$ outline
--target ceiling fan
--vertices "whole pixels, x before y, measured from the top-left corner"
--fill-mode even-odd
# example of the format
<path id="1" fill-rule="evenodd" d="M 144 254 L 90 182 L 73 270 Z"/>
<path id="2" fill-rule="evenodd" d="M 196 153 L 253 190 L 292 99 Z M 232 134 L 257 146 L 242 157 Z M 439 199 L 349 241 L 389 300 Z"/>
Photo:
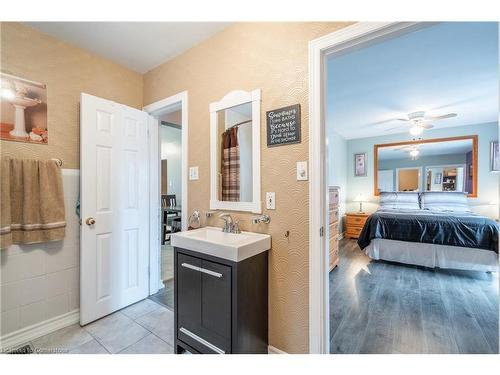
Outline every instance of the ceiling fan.
<path id="1" fill-rule="evenodd" d="M 408 145 L 404 146 L 395 147 L 393 150 L 394 151 L 407 151 L 412 159 L 413 160 L 417 159 L 420 153 L 420 151 L 418 147 L 418 145 Z"/>
<path id="2" fill-rule="evenodd" d="M 455 113 L 450 113 L 438 116 L 426 116 L 424 111 L 418 111 L 407 114 L 407 118 L 398 118 L 394 120 L 407 122 L 407 124 L 398 126 L 391 128 L 385 130 L 388 131 L 392 130 L 406 126 L 410 126 L 409 131 L 411 135 L 417 136 L 423 133 L 424 130 L 433 128 L 434 126 L 429 122 L 449 118 L 455 117 L 458 115 Z"/>

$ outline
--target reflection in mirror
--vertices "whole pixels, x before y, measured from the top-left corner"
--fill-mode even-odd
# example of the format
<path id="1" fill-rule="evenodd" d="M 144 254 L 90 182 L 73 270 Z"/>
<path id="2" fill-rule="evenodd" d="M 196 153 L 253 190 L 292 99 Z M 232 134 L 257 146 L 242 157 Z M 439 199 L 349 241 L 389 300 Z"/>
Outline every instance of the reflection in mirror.
<path id="1" fill-rule="evenodd" d="M 252 202 L 253 197 L 252 154 L 252 103 L 250 102 L 222 110 L 217 111 L 217 140 L 218 138 L 217 151 L 218 158 L 217 167 L 218 185 L 217 189 L 218 193 L 218 199 L 221 201 L 244 202 Z"/>
<path id="2" fill-rule="evenodd" d="M 377 192 L 386 191 L 449 191 L 466 192 L 473 195 L 476 177 L 473 166 L 476 159 L 476 144 L 477 140 L 473 137 L 462 137 L 458 139 L 440 139 L 423 141 L 407 142 L 399 144 L 376 145 L 375 149 Z"/>

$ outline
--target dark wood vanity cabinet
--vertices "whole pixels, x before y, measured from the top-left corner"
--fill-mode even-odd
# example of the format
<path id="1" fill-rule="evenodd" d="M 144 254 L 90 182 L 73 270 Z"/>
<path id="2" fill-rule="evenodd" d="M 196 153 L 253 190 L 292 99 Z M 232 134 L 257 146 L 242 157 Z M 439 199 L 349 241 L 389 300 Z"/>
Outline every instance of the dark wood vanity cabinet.
<path id="1" fill-rule="evenodd" d="M 268 252 L 266 251 L 238 262 L 234 262 L 193 251 L 174 247 L 175 275 L 174 279 L 175 287 L 174 297 L 175 313 L 175 354 L 186 350 L 193 353 L 267 353 L 268 349 Z"/>

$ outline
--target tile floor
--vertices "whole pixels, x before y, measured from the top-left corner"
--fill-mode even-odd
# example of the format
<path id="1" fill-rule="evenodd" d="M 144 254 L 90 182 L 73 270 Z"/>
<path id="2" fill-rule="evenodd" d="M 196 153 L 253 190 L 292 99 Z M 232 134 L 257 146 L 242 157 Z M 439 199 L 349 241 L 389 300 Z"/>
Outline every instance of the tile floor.
<path id="1" fill-rule="evenodd" d="M 30 343 L 36 353 L 99 354 L 119 353 L 124 354 L 173 354 L 174 316 L 172 311 L 149 299 L 145 299 L 137 303 L 82 327 L 75 324 L 34 340 Z"/>

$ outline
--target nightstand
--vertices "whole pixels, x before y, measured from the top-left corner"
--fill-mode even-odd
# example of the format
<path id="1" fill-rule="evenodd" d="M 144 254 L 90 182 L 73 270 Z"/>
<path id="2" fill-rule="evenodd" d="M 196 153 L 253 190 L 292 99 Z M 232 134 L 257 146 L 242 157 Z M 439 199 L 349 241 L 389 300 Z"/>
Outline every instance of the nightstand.
<path id="1" fill-rule="evenodd" d="M 356 239 L 359 237 L 360 233 L 364 226 L 369 214 L 363 213 L 346 213 L 346 232 L 345 237 L 348 238 Z"/>

